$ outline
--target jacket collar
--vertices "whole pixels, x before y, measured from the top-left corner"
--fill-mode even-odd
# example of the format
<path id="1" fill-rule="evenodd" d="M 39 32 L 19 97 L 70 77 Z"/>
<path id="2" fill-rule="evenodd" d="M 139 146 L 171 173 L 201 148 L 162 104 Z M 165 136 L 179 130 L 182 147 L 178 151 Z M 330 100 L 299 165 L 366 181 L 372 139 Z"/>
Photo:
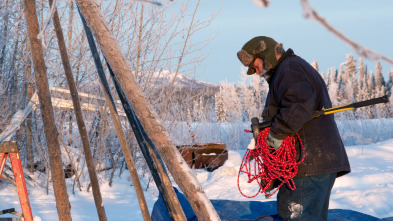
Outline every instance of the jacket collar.
<path id="1" fill-rule="evenodd" d="M 290 47 L 279 59 L 273 68 L 272 68 L 267 72 L 267 76 L 268 75 L 272 76 L 270 77 L 268 83 L 270 84 L 271 81 L 275 72 L 279 66 L 282 62 L 284 60 L 289 57 L 294 55 L 294 53 L 292 49 Z"/>

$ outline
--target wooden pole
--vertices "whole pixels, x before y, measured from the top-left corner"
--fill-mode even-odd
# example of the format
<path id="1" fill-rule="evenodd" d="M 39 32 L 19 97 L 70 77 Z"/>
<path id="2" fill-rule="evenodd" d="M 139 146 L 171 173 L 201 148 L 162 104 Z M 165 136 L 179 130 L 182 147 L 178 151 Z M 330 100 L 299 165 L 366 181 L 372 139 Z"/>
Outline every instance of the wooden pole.
<path id="1" fill-rule="evenodd" d="M 93 195 L 98 215 L 100 221 L 106 221 L 107 219 L 103 202 L 101 194 L 98 180 L 93 160 L 87 131 L 84 122 L 78 93 L 73 76 L 70 63 L 68 57 L 64 38 L 57 10 L 54 13 L 53 18 L 54 26 L 57 38 L 63 65 L 66 77 L 69 87 L 73 103 L 74 111 L 81 139 L 84 152 L 89 175 L 92 186 L 93 191 Z M 52 8 L 53 0 L 49 0 L 50 5 Z"/>
<path id="2" fill-rule="evenodd" d="M 142 186 L 140 182 L 136 168 L 133 160 L 131 154 L 129 147 L 128 149 L 126 138 L 124 134 L 118 114 L 117 114 L 114 106 L 109 97 L 107 93 L 104 93 L 107 102 L 109 107 L 110 113 L 112 117 L 118 137 L 124 156 L 126 163 L 128 167 L 137 196 L 142 215 L 145 221 L 150 221 L 151 219 L 147 204 L 145 198 Z"/>
<path id="3" fill-rule="evenodd" d="M 49 91 L 48 79 L 47 78 L 42 45 L 41 41 L 37 37 L 39 28 L 38 23 L 35 0 L 24 0 L 25 8 L 24 12 L 30 41 L 30 46 L 35 73 L 38 91 L 38 95 L 44 126 L 45 135 L 48 147 L 53 184 L 54 191 L 59 220 L 64 221 L 71 220 L 70 206 L 62 163 L 60 145 L 58 139 L 57 141 L 58 133 L 55 124 L 53 108 Z"/>
<path id="4" fill-rule="evenodd" d="M 158 119 L 157 115 L 151 110 L 150 105 L 134 78 L 129 66 L 121 51 L 102 16 L 99 7 L 95 1 L 91 0 L 77 0 L 80 9 L 86 20 L 88 25 L 92 30 L 116 76 L 118 79 L 127 97 L 141 121 L 146 131 L 157 147 L 161 155 L 174 179 L 185 195 L 192 207 L 199 220 L 219 220 L 220 218 L 195 177 L 190 169 L 177 150 L 175 146 L 171 141 L 165 129 Z"/>
<path id="5" fill-rule="evenodd" d="M 26 120 L 26 151 L 28 164 L 28 169 L 30 173 L 34 173 L 34 155 L 32 143 L 33 143 L 32 126 L 32 113 L 29 113 L 29 114 Z M 28 81 L 27 92 L 27 98 L 30 99 L 32 98 L 34 92 L 33 83 L 29 82 Z M 29 58 L 28 63 L 28 65 L 26 69 L 26 78 L 29 79 L 31 78 L 31 62 Z M 28 43 L 27 46 L 27 53 L 30 53 L 30 47 Z"/>

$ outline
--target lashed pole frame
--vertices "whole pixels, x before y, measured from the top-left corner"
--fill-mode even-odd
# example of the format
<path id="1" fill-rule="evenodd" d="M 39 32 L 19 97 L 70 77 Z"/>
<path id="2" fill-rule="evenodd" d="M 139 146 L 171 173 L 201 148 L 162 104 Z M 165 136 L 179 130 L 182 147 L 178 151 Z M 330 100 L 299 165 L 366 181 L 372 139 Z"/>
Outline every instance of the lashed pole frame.
<path id="1" fill-rule="evenodd" d="M 95 169 L 88 136 L 83 118 L 81 107 L 79 100 L 79 96 L 73 76 L 70 63 L 68 57 L 64 38 L 58 14 L 56 9 L 53 15 L 53 21 L 56 34 L 60 51 L 62 61 L 67 81 L 72 99 L 74 110 L 83 148 L 89 176 L 93 191 L 93 196 L 98 216 L 100 221 L 106 221 L 107 219 L 103 202 L 100 190 L 99 183 Z M 52 8 L 53 0 L 49 0 L 50 5 Z"/>
<path id="2" fill-rule="evenodd" d="M 59 220 L 65 221 L 71 220 L 70 206 L 62 163 L 60 145 L 58 139 L 58 134 L 54 118 L 53 108 L 49 91 L 49 87 L 48 83 L 42 45 L 41 41 L 37 37 L 39 28 L 36 10 L 35 0 L 24 0 L 25 7 L 24 12 L 28 31 L 36 81 L 38 92 L 37 90 L 44 126 L 44 130 L 49 153 L 53 184 L 54 191 Z"/>
<path id="3" fill-rule="evenodd" d="M 123 131 L 114 100 L 110 91 L 109 85 L 107 80 L 105 77 L 104 69 L 101 62 L 99 57 L 97 48 L 94 41 L 93 36 L 90 29 L 86 25 L 85 19 L 81 16 L 82 21 L 93 58 L 95 62 L 96 67 L 98 76 L 100 79 L 101 85 L 104 92 L 106 101 L 109 107 L 110 113 L 114 122 L 115 127 L 124 156 L 125 160 L 130 172 L 134 186 L 137 196 L 142 215 L 145 221 L 150 221 L 151 219 L 147 204 L 144 195 L 142 186 L 140 182 L 136 168 L 131 155 L 130 149 L 128 148 L 126 138 Z"/>
<path id="4" fill-rule="evenodd" d="M 116 76 L 127 97 L 150 137 L 156 145 L 172 176 L 183 192 L 191 205 L 199 221 L 208 220 L 220 220 L 220 218 L 195 177 L 191 170 L 183 159 L 173 143 L 170 139 L 165 129 L 158 119 L 157 115 L 151 110 L 150 105 L 134 78 L 130 68 L 114 38 L 101 14 L 99 5 L 92 0 L 76 0 L 86 20 L 88 25 L 92 30 Z"/>
<path id="5" fill-rule="evenodd" d="M 177 197 L 166 171 L 163 163 L 155 146 L 147 135 L 135 114 L 117 80 L 108 62 L 107 64 L 110 74 L 114 82 L 116 90 L 123 106 L 124 112 L 125 112 L 140 148 L 143 155 L 150 170 L 157 187 L 161 195 L 171 220 L 179 221 L 186 220 L 186 217 Z M 110 102 L 114 107 L 114 102 L 110 90 L 108 82 L 106 78 L 102 64 L 99 57 L 98 50 L 95 43 L 93 35 L 78 7 L 78 11 L 80 15 L 85 31 L 86 35 L 96 67 L 101 84 L 103 86 L 106 97 L 110 97 Z"/>

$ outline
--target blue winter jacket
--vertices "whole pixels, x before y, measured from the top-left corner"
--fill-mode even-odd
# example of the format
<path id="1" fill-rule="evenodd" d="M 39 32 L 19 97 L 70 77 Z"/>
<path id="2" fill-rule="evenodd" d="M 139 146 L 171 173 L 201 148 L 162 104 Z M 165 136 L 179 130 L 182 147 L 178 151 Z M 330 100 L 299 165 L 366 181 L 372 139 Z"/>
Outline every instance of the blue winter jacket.
<path id="1" fill-rule="evenodd" d="M 276 138 L 283 139 L 287 137 L 298 133 L 304 145 L 305 155 L 304 162 L 299 165 L 297 176 L 308 176 L 338 172 L 338 177 L 350 172 L 350 167 L 347 155 L 336 124 L 334 118 L 333 114 L 323 116 L 315 118 L 312 117 L 314 111 L 332 107 L 327 88 L 325 83 L 321 76 L 313 67 L 297 55 L 289 48 L 281 57 L 275 66 L 270 72 L 271 77 L 269 80 L 269 91 L 262 116 L 265 121 L 272 121 L 271 134 Z M 297 155 L 298 161 L 301 157 L 299 144 L 297 141 Z"/>

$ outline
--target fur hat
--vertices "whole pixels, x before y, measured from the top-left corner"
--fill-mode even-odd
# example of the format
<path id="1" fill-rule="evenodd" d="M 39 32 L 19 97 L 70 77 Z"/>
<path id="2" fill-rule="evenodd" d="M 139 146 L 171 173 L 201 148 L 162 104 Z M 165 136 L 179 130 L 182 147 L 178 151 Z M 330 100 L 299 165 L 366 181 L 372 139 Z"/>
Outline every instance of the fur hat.
<path id="1" fill-rule="evenodd" d="M 278 43 L 273 39 L 269 37 L 263 36 L 257 36 L 259 37 L 255 37 L 247 42 L 237 54 L 237 55 L 239 59 L 243 65 L 249 67 L 249 68 L 246 74 L 251 75 L 255 73 L 255 69 L 249 66 L 252 65 L 256 58 L 260 58 L 264 60 L 266 62 L 273 66 L 276 64 L 277 60 L 275 54 L 275 49 Z"/>

